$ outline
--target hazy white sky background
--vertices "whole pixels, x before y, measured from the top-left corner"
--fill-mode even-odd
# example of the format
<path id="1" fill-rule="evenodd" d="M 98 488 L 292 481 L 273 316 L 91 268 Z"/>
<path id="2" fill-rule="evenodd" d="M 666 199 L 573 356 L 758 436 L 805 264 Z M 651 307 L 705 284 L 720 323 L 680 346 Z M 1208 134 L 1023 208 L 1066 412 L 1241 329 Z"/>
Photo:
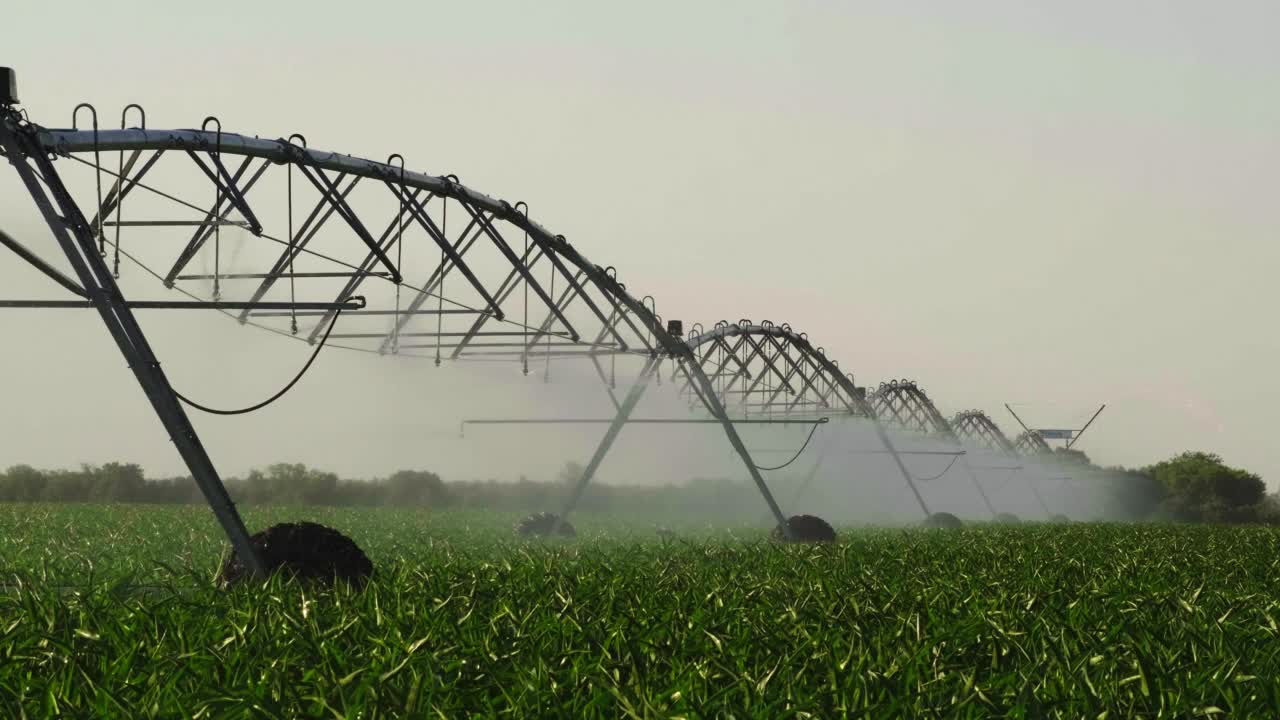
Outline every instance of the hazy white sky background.
<path id="1" fill-rule="evenodd" d="M 36 123 L 65 127 L 76 102 L 92 101 L 110 126 L 125 103 L 142 102 L 151 127 L 192 127 L 216 113 L 228 130 L 274 138 L 302 131 L 313 146 L 379 159 L 400 151 L 417 170 L 457 173 L 472 188 L 531 206 L 533 216 L 602 264 L 616 265 L 630 289 L 657 297 L 662 315 L 692 321 L 764 317 L 805 330 L 864 385 L 895 377 L 919 380 L 945 413 L 984 408 L 1012 435 L 1016 427 L 1001 403 L 1018 403 L 1025 419 L 1040 426 L 1077 425 L 1102 401 L 1110 405 L 1080 446 L 1102 464 L 1144 465 L 1185 449 L 1209 449 L 1280 484 L 1274 436 L 1280 345 L 1275 327 L 1280 128 L 1280 4 L 1272 2 L 716 2 L 584 2 L 246 3 L 19 3 L 7 9 L 1 63 L 18 68 L 21 97 Z M 278 460 L 300 461 L 359 477 L 410 466 L 439 469 L 450 478 L 549 474 L 566 459 L 584 460 L 601 430 L 493 432 L 459 442 L 456 422 L 476 415 L 578 415 L 601 396 L 565 370 L 547 387 L 507 368 L 458 368 L 332 351 L 292 395 L 249 419 L 194 418 L 214 458 L 227 475 Z M 22 462 L 50 468 L 121 459 L 143 463 L 153 475 L 182 472 L 181 464 L 101 324 L 90 312 L 0 310 L 1 466 Z M 142 320 L 176 386 L 219 405 L 251 404 L 286 381 L 306 357 L 306 348 L 216 318 L 147 315 Z M 0 174 L 0 226 L 46 253 L 54 248 L 11 169 Z M 652 458 L 653 443 L 676 442 L 723 459 L 727 445 L 709 429 L 704 452 L 686 431 L 626 430 L 619 457 Z M 11 256 L 0 261 L 4 297 L 59 296 Z M 661 469 L 682 477 L 697 470 L 696 458 Z"/>

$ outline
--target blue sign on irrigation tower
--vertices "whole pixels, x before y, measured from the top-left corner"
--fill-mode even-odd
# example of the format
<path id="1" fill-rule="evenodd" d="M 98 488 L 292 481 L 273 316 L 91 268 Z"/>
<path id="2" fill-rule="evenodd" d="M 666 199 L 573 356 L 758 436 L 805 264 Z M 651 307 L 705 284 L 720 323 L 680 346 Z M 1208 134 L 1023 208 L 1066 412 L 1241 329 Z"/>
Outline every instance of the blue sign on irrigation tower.
<path id="1" fill-rule="evenodd" d="M 1039 429 L 1035 431 L 1044 439 L 1049 440 L 1071 440 L 1075 435 L 1076 431 L 1069 429 Z"/>

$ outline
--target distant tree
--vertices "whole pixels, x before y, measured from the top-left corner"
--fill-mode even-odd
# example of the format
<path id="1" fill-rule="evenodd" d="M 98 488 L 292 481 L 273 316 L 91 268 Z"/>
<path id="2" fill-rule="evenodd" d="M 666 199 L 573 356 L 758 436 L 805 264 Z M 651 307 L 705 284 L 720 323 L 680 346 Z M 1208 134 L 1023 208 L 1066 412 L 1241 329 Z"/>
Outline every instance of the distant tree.
<path id="1" fill-rule="evenodd" d="M 254 503 L 287 504 L 300 504 L 303 499 L 308 470 L 305 465 L 298 463 L 277 463 L 269 466 L 264 470 L 253 469 L 244 480 L 244 491 L 247 501 Z"/>
<path id="2" fill-rule="evenodd" d="M 439 506 L 447 503 L 447 492 L 441 478 L 434 473 L 423 471 L 401 470 L 391 475 L 382 483 L 385 489 L 385 501 L 391 504 L 404 505 Z"/>
<path id="3" fill-rule="evenodd" d="M 1238 521 L 1254 519 L 1265 497 L 1266 487 L 1262 479 L 1256 474 L 1226 465 L 1218 455 L 1204 452 L 1186 452 L 1151 466 L 1143 471 L 1163 486 L 1167 494 L 1165 509 L 1172 518 L 1186 520 L 1225 521 Z"/>
<path id="4" fill-rule="evenodd" d="M 1072 448 L 1061 447 L 1053 448 L 1053 458 L 1063 465 L 1090 467 L 1094 465 L 1087 455 L 1083 451 Z"/>
<path id="5" fill-rule="evenodd" d="M 563 466 L 558 475 L 558 479 L 561 483 L 571 486 L 576 484 L 583 476 L 585 472 L 585 468 L 577 462 L 569 461 Z"/>
<path id="6" fill-rule="evenodd" d="M 1137 519 L 1146 518 L 1158 509 L 1165 500 L 1168 494 L 1162 483 L 1144 471 L 1119 468 L 1111 468 L 1105 478 L 1106 486 L 1113 505 L 1121 517 Z"/>
<path id="7" fill-rule="evenodd" d="M 0 501 L 17 502 L 33 502 L 41 500 L 45 493 L 46 478 L 45 474 L 28 465 L 17 465 L 8 469 L 0 478 Z"/>
<path id="8" fill-rule="evenodd" d="M 91 485 L 93 477 L 93 467 L 83 464 L 79 470 L 58 470 L 47 472 L 45 476 L 46 480 L 43 490 L 42 500 L 50 502 L 83 502 L 91 499 Z"/>
<path id="9" fill-rule="evenodd" d="M 1218 455 L 1204 452 L 1185 452 L 1175 457 L 1156 464 L 1147 469 L 1147 473 L 1163 484 L 1170 494 L 1184 496 L 1198 503 L 1216 498 L 1229 506 L 1254 505 L 1262 500 L 1266 490 L 1265 484 L 1259 476 L 1248 471 L 1227 466 Z"/>
<path id="10" fill-rule="evenodd" d="M 124 464 L 113 462 L 97 468 L 88 469 L 87 473 L 90 477 L 88 493 L 91 500 L 98 502 L 136 502 L 143 499 L 147 489 L 147 485 L 142 467 L 132 463 Z"/>

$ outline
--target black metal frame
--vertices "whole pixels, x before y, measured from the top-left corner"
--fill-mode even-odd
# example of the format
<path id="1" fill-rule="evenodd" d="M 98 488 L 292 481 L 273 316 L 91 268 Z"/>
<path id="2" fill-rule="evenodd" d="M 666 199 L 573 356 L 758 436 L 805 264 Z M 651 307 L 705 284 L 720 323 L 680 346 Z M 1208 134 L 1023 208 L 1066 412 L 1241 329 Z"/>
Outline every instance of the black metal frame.
<path id="1" fill-rule="evenodd" d="M 297 338 L 312 342 L 339 308 L 347 319 L 392 316 L 390 332 L 340 332 L 335 339 L 375 341 L 379 352 L 435 348 L 437 364 L 444 349 L 451 359 L 515 358 L 527 364 L 530 358 L 588 359 L 599 368 L 599 357 L 625 355 L 643 359 L 644 367 L 625 399 L 611 395 L 617 414 L 588 465 L 580 486 L 586 485 L 665 358 L 675 358 L 695 384 L 697 394 L 743 460 L 776 520 L 785 520 L 712 385 L 682 338 L 669 334 L 653 308 L 629 294 L 611 269 L 592 263 L 561 236 L 554 235 L 508 203 L 471 190 L 456 179 L 411 172 L 400 166 L 310 149 L 289 139 L 268 140 L 215 130 L 98 129 L 95 116 L 93 131 L 49 129 L 27 122 L 15 108 L 5 106 L 0 140 L 80 279 L 79 285 L 9 237 L 4 245 L 80 298 L 68 301 L 14 300 L 0 302 L 0 307 L 98 308 L 238 554 L 253 572 L 262 570 L 241 518 L 131 313 L 138 308 L 237 310 L 242 324 L 289 317 L 296 335 L 299 317 L 317 321 Z M 260 272 L 221 273 L 215 257 L 214 274 L 183 272 L 222 226 L 246 227 L 258 240 L 281 245 L 281 253 Z M 294 183 L 288 176 L 289 231 L 282 240 L 266 231 L 262 195 L 256 209 L 249 205 L 248 192 L 264 184 L 277 166 L 301 173 L 318 197 L 300 228 L 293 228 Z M 121 249 L 121 233 L 191 226 L 195 230 L 167 269 L 155 272 Z M 190 300 L 125 300 L 105 260 L 108 244 L 126 256 Z M 406 227 L 413 227 L 440 251 L 442 259 L 422 286 L 409 284 L 391 253 L 406 242 Z M 383 233 L 375 239 L 362 219 L 353 192 L 364 178 L 387 187 L 400 206 Z M 211 208 L 183 200 L 154 171 L 168 157 L 185 157 L 214 197 Z M 308 247 L 335 214 L 365 249 L 362 261 L 348 262 Z M 92 168 L 99 186 L 90 224 L 54 164 L 65 157 Z M 176 220 L 134 208 L 127 221 L 120 212 L 124 199 L 141 189 L 199 213 L 198 219 Z M 463 258 L 484 235 L 509 265 L 502 280 L 492 285 Z M 412 298 L 404 309 L 397 290 L 395 308 L 367 305 L 355 292 L 371 279 L 410 289 Z M 294 281 L 324 278 L 346 281 L 335 298 L 297 299 Z M 455 268 L 485 303 L 474 308 L 446 297 L 444 281 Z M 513 322 L 503 307 L 523 287 L 523 316 L 540 306 L 546 317 L 537 327 Z M 259 280 L 246 301 L 222 301 L 217 292 L 223 280 Z M 454 240 L 445 221 L 449 204 L 462 208 L 469 223 Z M 526 249 L 520 254 L 505 240 L 499 221 L 526 235 Z M 551 285 L 545 288 L 531 271 L 544 257 L 551 267 Z M 184 282 L 213 279 L 215 296 L 206 299 Z M 280 279 L 290 280 L 289 301 L 267 299 Z M 464 332 L 444 328 L 443 317 L 472 316 Z M 303 258 L 329 264 L 323 271 L 295 270 L 294 263 Z M 490 320 L 515 324 L 519 332 L 481 331 Z M 436 321 L 435 331 L 414 330 L 409 324 L 420 315 Z M 586 325 L 567 314 L 575 301 L 589 310 Z M 102 166 L 101 152 L 121 154 L 116 172 Z M 520 335 L 520 342 L 477 342 L 478 337 Z M 427 338 L 436 342 L 399 345 L 401 336 Z M 103 174 L 114 179 L 105 197 L 101 190 Z M 579 490 L 565 504 L 566 515 L 578 501 Z M 438 199 L 439 223 L 428 205 Z M 108 242 L 103 227 L 113 227 L 115 240 Z M 556 279 L 564 289 L 556 296 Z"/>
<path id="2" fill-rule="evenodd" d="M 881 383 L 871 396 L 869 402 L 878 416 L 887 423 L 909 432 L 914 432 L 937 438 L 963 450 L 963 446 L 952 427 L 923 390 L 912 380 L 894 380 Z M 962 455 L 957 463 L 969 478 L 992 517 L 996 516 L 997 512 L 967 458 Z"/>
<path id="3" fill-rule="evenodd" d="M 1020 460 L 1021 455 L 1015 446 L 988 415 L 980 410 L 969 410 L 955 414 L 950 423 L 957 436 L 1013 460 Z M 1032 491 L 1041 509 L 1048 518 L 1052 515 L 1033 478 L 1029 477 L 1025 480 Z M 1015 479 L 1022 469 L 1021 463 L 1012 467 L 1013 475 L 1009 480 Z"/>

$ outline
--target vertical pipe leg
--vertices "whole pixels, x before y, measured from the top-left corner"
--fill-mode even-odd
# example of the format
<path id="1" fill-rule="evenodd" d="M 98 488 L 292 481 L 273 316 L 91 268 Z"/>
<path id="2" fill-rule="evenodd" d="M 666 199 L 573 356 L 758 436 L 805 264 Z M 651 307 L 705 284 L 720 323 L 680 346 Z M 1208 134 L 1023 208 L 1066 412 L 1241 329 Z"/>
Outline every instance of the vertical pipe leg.
<path id="1" fill-rule="evenodd" d="M 792 537 L 790 526 L 737 432 L 714 388 L 691 351 L 688 356 L 684 358 L 687 372 L 703 390 L 703 400 L 709 412 L 720 421 L 733 448 L 743 461 L 759 491 L 765 500 L 772 514 L 788 539 Z"/>
<path id="2" fill-rule="evenodd" d="M 924 499 L 896 449 L 884 428 L 877 418 L 872 417 L 871 421 L 880 440 L 890 454 L 908 486 L 911 490 L 921 509 L 926 519 L 930 517 L 931 513 Z"/>
<path id="3" fill-rule="evenodd" d="M 609 427 L 562 509 L 551 530 L 552 535 L 557 534 L 561 524 L 576 507 L 585 489 L 614 442 L 647 388 L 652 375 L 660 365 L 660 358 L 651 358 L 646 361 L 638 378 L 628 392 L 620 406 L 614 420 Z"/>
<path id="4" fill-rule="evenodd" d="M 962 456 L 960 459 L 962 465 L 969 476 L 974 486 L 977 490 L 989 512 L 992 517 L 996 517 L 997 513 L 995 510 L 971 465 L 968 461 L 966 456 Z M 957 444 L 958 449 L 963 450 L 963 446 Z"/>
<path id="5" fill-rule="evenodd" d="M 797 488 L 792 500 L 792 505 L 798 504 L 809 486 L 810 486 L 824 463 L 826 455 L 825 445 L 819 449 L 817 458 L 805 475 Z"/>
<path id="6" fill-rule="evenodd" d="M 14 117 L 0 117 L 0 142 L 14 165 L 107 327 L 187 465 L 242 563 L 255 575 L 265 574 L 262 562 L 252 545 L 247 531 L 209 457 L 180 405 L 159 364 L 104 261 L 95 248 L 90 227 L 41 148 L 17 126 Z M 53 198 L 51 202 L 28 162 L 36 162 Z M 61 214 L 52 207 L 55 201 Z"/>
<path id="7" fill-rule="evenodd" d="M 1031 489 L 1038 503 L 1045 514 L 1046 518 L 1052 518 L 1052 514 L 1049 510 L 1039 490 L 1035 484 L 1034 479 L 1028 477 L 1028 485 Z"/>
<path id="8" fill-rule="evenodd" d="M 817 458 L 800 482 L 791 500 L 791 506 L 797 506 L 824 463 L 826 455 L 825 444 L 817 450 Z M 768 516 L 763 520 L 768 523 Z"/>

